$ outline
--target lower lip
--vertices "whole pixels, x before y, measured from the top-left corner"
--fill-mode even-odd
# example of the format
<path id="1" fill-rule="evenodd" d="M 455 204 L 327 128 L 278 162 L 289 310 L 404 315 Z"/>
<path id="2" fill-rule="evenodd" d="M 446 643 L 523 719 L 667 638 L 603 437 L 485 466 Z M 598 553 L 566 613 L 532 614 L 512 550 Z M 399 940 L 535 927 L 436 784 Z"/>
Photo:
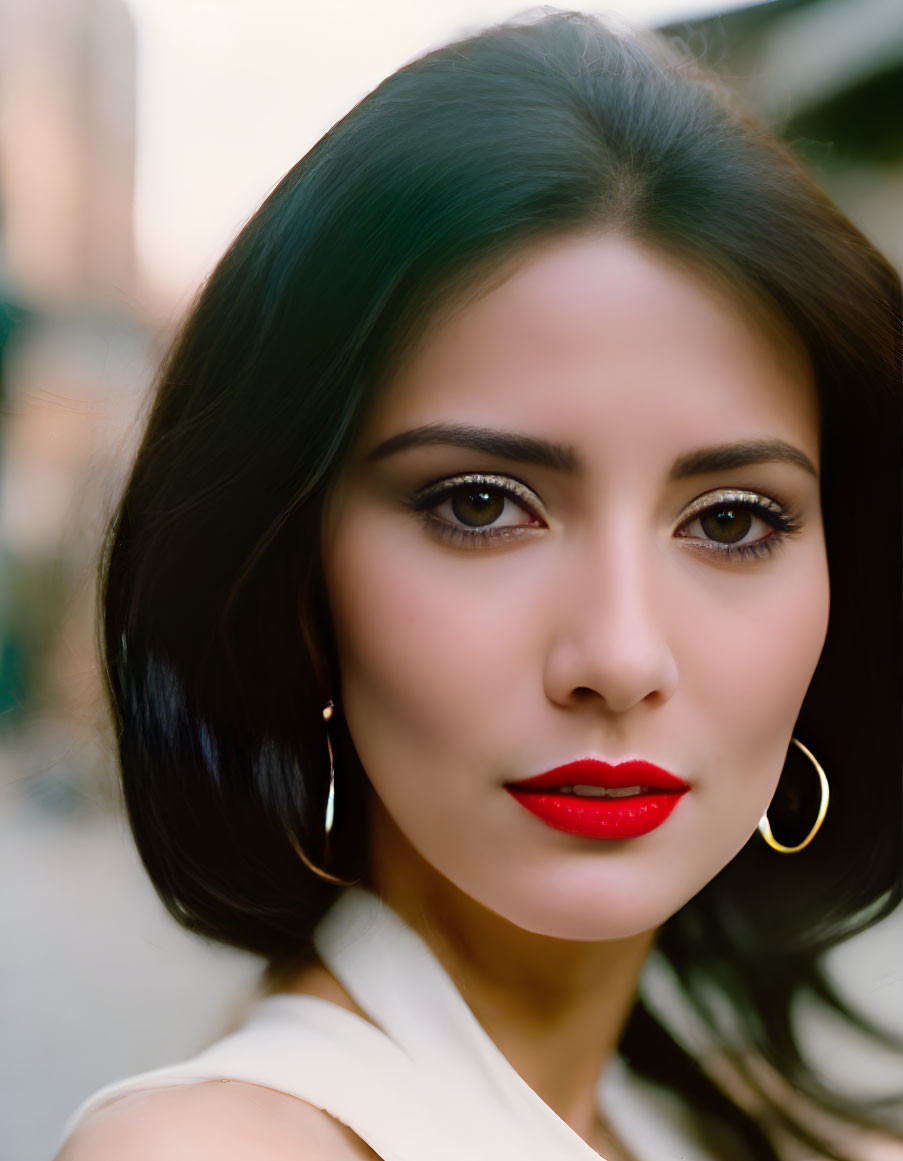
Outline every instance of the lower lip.
<path id="1" fill-rule="evenodd" d="M 566 833 L 592 838 L 624 839 L 642 836 L 654 830 L 667 820 L 685 791 L 668 791 L 656 790 L 620 798 L 584 797 L 571 794 L 557 794 L 553 792 L 531 792 L 519 791 L 509 786 L 505 787 L 515 800 L 548 826 Z"/>

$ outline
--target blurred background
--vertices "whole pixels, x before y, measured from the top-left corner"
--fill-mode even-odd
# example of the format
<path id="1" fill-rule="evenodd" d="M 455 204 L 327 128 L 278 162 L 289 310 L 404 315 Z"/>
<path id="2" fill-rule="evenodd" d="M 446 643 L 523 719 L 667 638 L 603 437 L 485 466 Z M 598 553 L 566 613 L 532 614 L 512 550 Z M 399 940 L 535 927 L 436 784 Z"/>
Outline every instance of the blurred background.
<path id="1" fill-rule="evenodd" d="M 430 47 L 522 10 L 523 4 L 475 0 L 81 0 L 0 0 L 0 1045 L 0 1161 L 47 1161 L 75 1104 L 103 1083 L 190 1054 L 234 1019 L 252 990 L 260 966 L 252 958 L 205 945 L 179 931 L 163 912 L 142 876 L 121 819 L 110 735 L 95 656 L 94 587 L 100 536 L 136 442 L 154 370 L 183 312 L 226 244 L 285 170 L 344 112 L 389 72 Z M 601 9 L 635 24 L 664 26 L 710 62 L 802 153 L 846 213 L 899 265 L 903 262 L 903 4 L 898 0 L 781 0 L 745 6 L 690 0 L 638 0 Z M 832 969 L 860 1006 L 903 1032 L 903 922 L 896 917 L 834 953 Z M 900 1064 L 801 1014 L 802 1035 L 829 1073 L 835 1068 L 851 1089 L 874 1092 L 903 1084 Z"/>

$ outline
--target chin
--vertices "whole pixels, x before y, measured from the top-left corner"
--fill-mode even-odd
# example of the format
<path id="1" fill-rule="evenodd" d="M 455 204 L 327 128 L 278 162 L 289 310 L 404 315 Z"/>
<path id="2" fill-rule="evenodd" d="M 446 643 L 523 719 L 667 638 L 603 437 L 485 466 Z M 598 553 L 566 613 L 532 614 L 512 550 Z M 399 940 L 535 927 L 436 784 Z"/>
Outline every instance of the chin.
<path id="1" fill-rule="evenodd" d="M 544 937 L 577 942 L 595 942 L 628 939 L 653 931 L 679 910 L 705 884 L 676 884 L 672 876 L 664 883 L 645 883 L 623 873 L 596 866 L 592 868 L 561 868 L 542 874 L 504 875 L 456 885 L 484 908 L 521 930 Z"/>
<path id="2" fill-rule="evenodd" d="M 682 903 L 674 907 L 656 906 L 653 900 L 644 901 L 643 906 L 632 906 L 619 901 L 613 902 L 603 897 L 590 897 L 585 899 L 570 901 L 564 907 L 532 906 L 507 917 L 523 929 L 544 937 L 576 942 L 602 942 L 630 939 L 655 930 L 680 908 Z"/>

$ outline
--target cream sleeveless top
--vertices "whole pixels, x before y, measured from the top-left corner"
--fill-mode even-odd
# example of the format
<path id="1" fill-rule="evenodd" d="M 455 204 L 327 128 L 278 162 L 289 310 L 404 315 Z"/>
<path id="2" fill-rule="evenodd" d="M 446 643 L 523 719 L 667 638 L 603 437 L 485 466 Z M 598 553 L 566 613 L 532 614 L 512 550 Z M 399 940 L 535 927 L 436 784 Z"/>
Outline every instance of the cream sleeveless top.
<path id="1" fill-rule="evenodd" d="M 599 1161 L 599 1156 L 526 1084 L 485 1032 L 428 946 L 392 911 L 368 891 L 353 887 L 345 891 L 314 933 L 318 955 L 374 1024 L 323 999 L 296 994 L 277 994 L 260 1001 L 243 1027 L 182 1064 L 157 1069 L 102 1089 L 79 1108 L 66 1127 L 65 1137 L 90 1114 L 132 1092 L 219 1079 L 248 1082 L 293 1095 L 323 1110 L 347 1126 L 386 1161 Z M 658 1107 L 622 1067 L 615 1066 L 600 1080 L 599 1101 L 607 1120 L 642 1161 L 714 1161 L 682 1134 L 675 1111 Z"/>

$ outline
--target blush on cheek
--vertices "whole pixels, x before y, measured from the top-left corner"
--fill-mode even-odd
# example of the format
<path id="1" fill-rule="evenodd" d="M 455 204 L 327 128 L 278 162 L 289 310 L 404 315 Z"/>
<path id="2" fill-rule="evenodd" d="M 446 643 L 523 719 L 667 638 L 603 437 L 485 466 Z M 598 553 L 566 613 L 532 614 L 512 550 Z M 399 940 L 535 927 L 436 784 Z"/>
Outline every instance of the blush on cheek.
<path id="1" fill-rule="evenodd" d="M 813 533 L 806 544 L 790 546 L 795 555 L 769 562 L 770 575 L 765 578 L 750 576 L 750 591 L 733 599 L 730 606 L 720 606 L 713 625 L 711 609 L 708 627 L 713 649 L 717 652 L 713 673 L 717 673 L 716 688 L 733 691 L 740 697 L 764 704 L 772 701 L 785 704 L 795 718 L 821 654 L 827 629 L 830 598 L 827 568 L 822 537 Z"/>
<path id="2" fill-rule="evenodd" d="M 441 598 L 446 590 L 430 583 L 422 568 L 408 567 L 390 554 L 372 555 L 363 569 L 353 553 L 343 553 L 338 543 L 332 562 L 332 580 L 329 591 L 342 675 L 342 695 L 349 721 L 363 714 L 368 732 L 374 728 L 411 737 L 422 731 L 432 732 L 445 715 L 455 712 L 443 697 L 443 689 L 455 689 L 472 659 L 462 638 L 453 603 L 450 608 Z"/>
<path id="3" fill-rule="evenodd" d="M 817 567 L 824 559 L 823 554 L 812 554 L 815 558 L 809 568 L 800 570 L 800 577 L 788 576 L 761 618 L 758 639 L 749 640 L 747 654 L 749 675 L 753 688 L 758 689 L 766 700 L 783 701 L 795 718 L 819 660 L 826 636 L 829 610 L 829 590 L 826 566 Z"/>
<path id="4" fill-rule="evenodd" d="M 495 556 L 476 550 L 455 553 L 436 545 L 422 530 L 406 523 L 399 529 L 396 523 L 376 521 L 382 532 L 378 538 L 352 520 L 342 527 L 329 550 L 327 584 L 343 676 L 343 697 L 347 705 L 354 686 L 367 689 L 368 702 L 384 703 L 385 711 L 411 730 L 442 727 L 460 732 L 502 698 L 503 689 L 512 697 L 529 664 L 530 612 L 544 596 L 524 581 L 522 553 Z"/>
<path id="5" fill-rule="evenodd" d="M 823 648 L 829 612 L 829 585 L 822 538 L 813 534 L 809 543 L 789 545 L 761 570 L 738 580 L 735 574 L 714 574 L 704 589 L 677 590 L 681 612 L 675 648 L 680 660 L 680 684 L 693 699 L 695 732 L 704 735 L 714 771 L 735 771 L 738 776 L 734 791 L 742 798 L 747 797 L 746 820 L 769 801 L 780 773 L 797 718 Z"/>

